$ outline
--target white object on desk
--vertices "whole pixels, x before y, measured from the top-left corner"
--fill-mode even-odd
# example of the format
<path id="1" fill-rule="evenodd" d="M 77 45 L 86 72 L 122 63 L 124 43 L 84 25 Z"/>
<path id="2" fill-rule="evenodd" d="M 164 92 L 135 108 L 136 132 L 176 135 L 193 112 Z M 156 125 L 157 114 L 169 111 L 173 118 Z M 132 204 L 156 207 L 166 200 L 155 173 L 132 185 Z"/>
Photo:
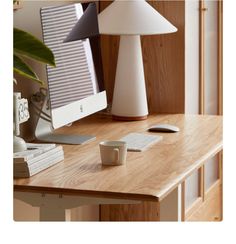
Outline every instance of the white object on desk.
<path id="1" fill-rule="evenodd" d="M 112 106 L 112 114 L 114 118 L 130 120 L 137 120 L 146 119 L 148 114 L 148 108 L 147 104 L 145 82 L 140 35 L 164 34 L 169 33 L 176 32 L 177 28 L 174 26 L 149 4 L 144 0 L 123 1 L 117 0 L 114 1 L 98 15 L 99 29 L 100 34 L 117 35 L 121 35 L 120 40 L 115 82 Z"/>
<path id="2" fill-rule="evenodd" d="M 104 141 L 99 144 L 102 163 L 104 165 L 121 165 L 125 164 L 126 160 L 127 150 L 127 143 L 123 141 Z"/>
<path id="3" fill-rule="evenodd" d="M 55 148 L 56 148 L 56 144 L 45 144 L 39 143 L 41 144 L 35 143 L 26 143 L 26 147 L 27 147 L 25 151 L 20 152 L 16 152 L 13 154 L 14 162 L 21 162 L 28 161 L 37 157 L 44 153 L 49 151 Z"/>
<path id="4" fill-rule="evenodd" d="M 140 152 L 145 150 L 152 145 L 162 140 L 163 137 L 162 136 L 154 135 L 150 135 L 139 133 L 131 133 L 120 139 L 121 141 L 125 141 L 127 143 L 128 147 L 128 151 L 135 151 Z"/>
<path id="5" fill-rule="evenodd" d="M 21 93 L 17 92 L 15 92 L 14 95 L 14 130 L 13 147 L 13 151 L 15 152 L 19 152 L 23 151 L 27 149 L 25 141 L 20 137 L 18 137 L 20 134 L 20 124 L 26 122 L 29 118 L 30 117 L 29 114 L 28 103 L 27 99 L 21 98 Z"/>
<path id="6" fill-rule="evenodd" d="M 36 174 L 43 170 L 48 168 L 61 161 L 64 159 L 64 153 L 62 145 L 56 146 L 56 144 L 43 144 L 27 143 L 27 150 L 22 152 L 14 153 L 14 178 L 27 178 Z"/>
<path id="7" fill-rule="evenodd" d="M 148 130 L 152 132 L 178 132 L 181 130 L 176 126 L 168 124 L 158 124 L 156 125 L 155 125 L 149 128 Z"/>
<path id="8" fill-rule="evenodd" d="M 107 104 L 106 97 L 106 93 L 103 87 L 103 81 L 101 69 L 96 64 L 100 64 L 101 57 L 100 53 L 93 59 L 94 56 L 91 48 L 89 39 L 65 42 L 65 39 L 71 31 L 72 27 L 80 20 L 87 32 L 87 18 L 97 26 L 97 16 L 95 3 L 86 9 L 90 9 L 91 19 L 87 15 L 87 11 L 83 12 L 83 8 L 81 3 L 67 5 L 43 7 L 40 12 L 42 27 L 42 31 L 44 42 L 53 52 L 57 66 L 53 68 L 47 65 L 48 89 L 48 93 L 45 97 L 45 103 L 40 114 L 35 133 L 36 138 L 42 141 L 64 144 L 83 144 L 95 139 L 95 136 L 89 135 L 62 135 L 57 133 L 53 133 L 56 129 L 85 117 L 98 111 L 106 108 Z M 49 100 L 51 106 L 46 106 Z"/>

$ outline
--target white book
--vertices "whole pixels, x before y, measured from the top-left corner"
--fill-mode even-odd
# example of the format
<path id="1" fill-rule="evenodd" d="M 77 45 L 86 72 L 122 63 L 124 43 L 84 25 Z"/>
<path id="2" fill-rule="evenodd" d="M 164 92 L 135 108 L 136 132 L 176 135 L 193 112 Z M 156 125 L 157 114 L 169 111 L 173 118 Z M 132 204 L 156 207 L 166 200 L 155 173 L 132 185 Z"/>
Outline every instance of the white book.
<path id="1" fill-rule="evenodd" d="M 60 151 L 63 151 L 63 147 L 60 145 L 48 151 L 44 152 L 39 155 L 36 155 L 35 157 L 27 159 L 26 161 L 25 158 L 25 157 L 14 158 L 14 165 L 19 165 L 23 164 L 27 166 L 28 164 L 28 166 L 38 162 L 39 161 L 43 159 L 47 158 L 52 155 Z"/>
<path id="2" fill-rule="evenodd" d="M 58 163 L 64 159 L 64 154 L 61 154 L 59 157 L 58 155 L 53 159 L 51 159 L 48 163 L 42 164 L 41 166 L 31 169 L 26 170 L 28 171 L 14 171 L 14 176 L 15 178 L 28 177 L 32 176 L 52 166 Z"/>
<path id="3" fill-rule="evenodd" d="M 40 160 L 33 164 L 29 165 L 26 164 L 28 163 L 20 164 L 15 164 L 14 167 L 14 171 L 18 172 L 23 171 L 21 172 L 26 171 L 34 170 L 38 168 L 43 168 L 41 167 L 45 166 L 47 167 L 53 160 L 54 162 L 54 159 L 62 155 L 64 155 L 64 153 L 61 149 L 61 151 L 57 151 L 59 152 L 53 154 L 46 158 Z"/>
<path id="4" fill-rule="evenodd" d="M 27 149 L 26 151 L 18 152 L 14 153 L 13 156 L 14 160 L 17 159 L 21 158 L 22 159 L 25 161 L 27 161 L 37 156 L 41 155 L 41 154 L 50 150 L 56 147 L 56 144 L 42 144 L 30 143 L 26 143 L 27 147 Z"/>

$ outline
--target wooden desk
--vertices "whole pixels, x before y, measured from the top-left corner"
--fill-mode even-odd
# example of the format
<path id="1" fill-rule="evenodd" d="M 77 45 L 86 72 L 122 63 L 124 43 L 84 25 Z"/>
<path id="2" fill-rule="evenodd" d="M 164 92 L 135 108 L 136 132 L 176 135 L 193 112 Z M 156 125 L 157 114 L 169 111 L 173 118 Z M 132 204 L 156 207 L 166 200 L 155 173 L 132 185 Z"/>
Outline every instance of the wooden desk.
<path id="1" fill-rule="evenodd" d="M 179 220 L 181 215 L 181 184 L 190 174 L 201 166 L 205 161 L 213 156 L 222 149 L 222 117 L 218 116 L 186 115 L 150 115 L 147 120 L 134 122 L 123 122 L 113 121 L 108 118 L 95 116 L 84 119 L 75 123 L 70 127 L 62 128 L 59 132 L 77 134 L 91 134 L 96 135 L 97 139 L 87 144 L 74 146 L 68 145 L 64 145 L 65 156 L 65 160 L 58 164 L 30 178 L 14 180 L 14 185 L 15 197 L 29 203 L 34 206 L 40 206 L 40 215 L 42 220 L 63 220 L 65 215 L 65 209 L 71 208 L 85 204 L 125 204 L 147 202 L 153 203 L 160 202 L 159 209 L 158 220 L 167 219 Z M 99 149 L 98 143 L 103 140 L 116 140 L 131 132 L 149 133 L 146 128 L 158 123 L 168 123 L 176 125 L 180 128 L 180 133 L 162 133 L 163 137 L 162 141 L 154 145 L 144 152 L 129 152 L 127 156 L 127 164 L 123 166 L 107 167 L 101 165 Z M 166 217 L 165 212 L 166 208 L 172 214 Z"/>

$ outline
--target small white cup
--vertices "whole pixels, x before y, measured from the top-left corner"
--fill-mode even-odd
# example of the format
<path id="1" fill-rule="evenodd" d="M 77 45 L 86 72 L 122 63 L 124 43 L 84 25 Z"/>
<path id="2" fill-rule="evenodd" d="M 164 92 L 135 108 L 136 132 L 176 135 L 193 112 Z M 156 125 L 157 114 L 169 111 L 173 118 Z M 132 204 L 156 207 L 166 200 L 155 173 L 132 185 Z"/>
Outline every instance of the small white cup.
<path id="1" fill-rule="evenodd" d="M 126 160 L 127 150 L 127 143 L 123 141 L 103 141 L 102 143 L 101 141 L 99 145 L 100 149 L 100 153 L 103 166 L 104 165 L 121 165 L 125 164 Z"/>

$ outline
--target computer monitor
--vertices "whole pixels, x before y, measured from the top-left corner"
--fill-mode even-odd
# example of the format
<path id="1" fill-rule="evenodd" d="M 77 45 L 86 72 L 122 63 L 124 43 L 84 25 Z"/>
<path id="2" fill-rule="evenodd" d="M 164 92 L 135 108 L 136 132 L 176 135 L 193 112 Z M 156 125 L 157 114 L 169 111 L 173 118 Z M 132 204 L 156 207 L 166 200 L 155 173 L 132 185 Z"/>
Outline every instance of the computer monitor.
<path id="1" fill-rule="evenodd" d="M 49 105 L 46 100 L 36 127 L 35 135 L 38 140 L 66 144 L 82 144 L 95 138 L 94 136 L 80 135 L 58 135 L 54 130 L 78 120 L 107 107 L 106 93 L 104 89 L 103 78 L 101 53 L 100 48 L 100 40 L 98 34 L 97 12 L 95 3 L 85 4 L 76 3 L 68 5 L 47 7 L 41 8 L 41 20 L 44 43 L 53 51 L 55 57 L 56 67 L 47 66 L 48 94 Z M 90 32 L 87 32 L 87 36 L 83 36 L 83 40 L 78 40 L 70 42 L 65 42 L 70 32 L 80 19 L 82 20 L 77 29 L 80 28 L 82 33 L 90 27 L 94 25 Z"/>

